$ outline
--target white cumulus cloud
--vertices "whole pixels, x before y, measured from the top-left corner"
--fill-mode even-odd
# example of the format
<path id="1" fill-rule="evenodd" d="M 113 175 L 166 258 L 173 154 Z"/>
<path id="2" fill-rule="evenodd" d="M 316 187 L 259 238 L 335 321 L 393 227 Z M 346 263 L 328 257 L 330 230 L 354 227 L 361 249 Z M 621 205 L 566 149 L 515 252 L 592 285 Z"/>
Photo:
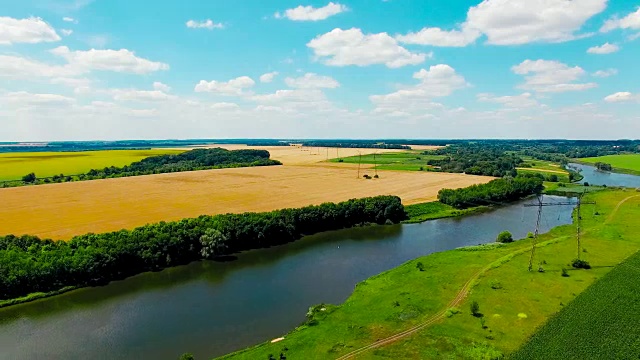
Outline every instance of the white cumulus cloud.
<path id="1" fill-rule="evenodd" d="M 525 83 L 521 84 L 518 88 L 540 92 L 557 92 L 578 91 L 590 89 L 598 85 L 594 83 L 577 83 L 576 81 L 587 73 L 580 66 L 571 67 L 558 61 L 542 60 L 526 60 L 521 63 L 512 67 L 512 71 L 516 74 L 525 76 Z"/>
<path id="2" fill-rule="evenodd" d="M 207 19 L 202 21 L 193 20 L 189 20 L 185 23 L 188 28 L 199 29 L 206 29 L 210 30 L 215 29 L 223 29 L 225 24 L 220 23 L 216 23 L 211 20 L 211 19 Z"/>
<path id="3" fill-rule="evenodd" d="M 154 90 L 158 90 L 167 93 L 165 92 L 169 92 L 171 89 L 172 88 L 161 82 L 154 82 L 153 85 Z"/>
<path id="4" fill-rule="evenodd" d="M 419 31 L 397 36 L 398 40 L 404 43 L 439 46 L 465 46 L 475 42 L 482 35 L 486 35 L 488 44 L 497 45 L 514 45 L 538 42 L 562 42 L 585 36 L 577 34 L 587 20 L 605 10 L 607 0 L 484 0 L 479 4 L 468 9 L 466 20 L 456 29 L 446 30 L 435 27 L 426 27 Z"/>
<path id="5" fill-rule="evenodd" d="M 608 54 L 616 52 L 620 50 L 620 47 L 617 45 L 606 42 L 606 43 L 600 46 L 596 46 L 592 47 L 587 50 L 587 53 L 594 54 Z"/>
<path id="6" fill-rule="evenodd" d="M 603 25 L 600 30 L 602 32 L 609 32 L 618 29 L 627 29 L 636 30 L 640 29 L 640 7 L 634 12 L 624 17 L 620 18 L 615 17 L 608 20 Z"/>
<path id="7" fill-rule="evenodd" d="M 129 73 L 142 74 L 169 69 L 169 65 L 164 63 L 151 61 L 137 56 L 131 51 L 126 49 L 114 50 L 99 50 L 93 49 L 85 51 L 71 51 L 67 46 L 61 46 L 51 50 L 51 53 L 59 56 L 67 60 L 70 66 L 88 70 L 99 70 Z"/>
<path id="8" fill-rule="evenodd" d="M 540 103 L 536 100 L 531 93 L 526 92 L 519 95 L 505 96 L 495 96 L 491 94 L 483 93 L 477 96 L 478 100 L 484 102 L 488 102 L 500 104 L 508 108 L 515 108 L 513 109 L 526 108 L 536 106 Z"/>
<path id="9" fill-rule="evenodd" d="M 301 5 L 295 8 L 285 10 L 284 12 L 276 12 L 274 15 L 277 19 L 284 18 L 295 21 L 317 21 L 324 20 L 332 16 L 348 11 L 348 7 L 342 4 L 330 2 L 330 3 L 323 7 L 315 8 L 312 6 L 303 6 Z"/>
<path id="10" fill-rule="evenodd" d="M 9 17 L 0 17 L 0 45 L 10 45 L 14 43 L 31 43 L 52 42 L 59 41 L 61 38 L 52 27 L 41 18 L 34 17 L 22 19 L 17 19 Z"/>
<path id="11" fill-rule="evenodd" d="M 304 76 L 296 78 L 287 77 L 284 82 L 289 86 L 295 88 L 303 89 L 326 88 L 336 88 L 340 86 L 340 83 L 331 77 L 318 75 L 314 73 L 306 73 Z"/>
<path id="12" fill-rule="evenodd" d="M 592 76 L 596 77 L 603 78 L 609 77 L 617 74 L 618 72 L 618 70 L 614 68 L 610 68 L 610 69 L 603 70 L 599 70 L 593 73 Z"/>
<path id="13" fill-rule="evenodd" d="M 61 29 L 61 33 L 66 36 L 68 36 L 72 34 L 73 32 L 73 30 L 69 29 Z"/>
<path id="14" fill-rule="evenodd" d="M 209 82 L 202 80 L 196 85 L 194 90 L 197 92 L 206 92 L 215 93 L 223 95 L 236 95 L 236 96 L 245 94 L 245 90 L 252 88 L 255 84 L 254 80 L 247 76 L 242 76 L 237 78 L 224 82 L 214 80 Z"/>
<path id="15" fill-rule="evenodd" d="M 630 92 L 619 92 L 609 95 L 604 98 L 605 101 L 610 103 L 623 102 L 629 102 L 633 101 L 640 102 L 640 94 L 633 94 Z"/>
<path id="16" fill-rule="evenodd" d="M 383 64 L 390 68 L 395 68 L 423 63 L 426 58 L 432 56 L 422 53 L 414 53 L 399 45 L 396 40 L 386 33 L 370 34 L 363 34 L 361 30 L 356 28 L 345 30 L 337 28 L 330 32 L 317 36 L 306 45 L 313 50 L 316 58 L 331 66 L 344 66 L 351 65 L 364 66 L 376 64 Z"/>
<path id="17" fill-rule="evenodd" d="M 279 74 L 279 73 L 275 71 L 273 72 L 265 73 L 259 77 L 260 82 L 265 83 L 269 83 L 273 81 L 275 77 Z"/>

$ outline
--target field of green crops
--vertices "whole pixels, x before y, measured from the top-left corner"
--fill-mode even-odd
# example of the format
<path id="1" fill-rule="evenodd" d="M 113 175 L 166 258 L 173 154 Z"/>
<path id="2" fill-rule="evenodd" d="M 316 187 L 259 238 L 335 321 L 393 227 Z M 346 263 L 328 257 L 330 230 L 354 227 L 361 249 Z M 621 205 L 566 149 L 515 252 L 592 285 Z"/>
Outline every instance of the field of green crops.
<path id="1" fill-rule="evenodd" d="M 510 358 L 515 359 L 638 359 L 640 351 L 640 290 L 640 251 L 617 266 L 570 303 L 536 333 L 531 340 Z"/>
<path id="2" fill-rule="evenodd" d="M 426 163 L 432 159 L 441 159 L 445 156 L 437 155 L 424 155 L 419 151 L 409 151 L 405 152 L 384 153 L 364 155 L 362 156 L 353 156 L 329 160 L 335 162 L 371 164 L 377 165 L 377 169 L 386 170 L 427 171 L 429 167 Z"/>
<path id="3" fill-rule="evenodd" d="M 177 154 L 185 150 L 150 149 L 151 150 L 115 150 L 71 152 L 40 152 L 6 153 L 0 154 L 0 181 L 19 180 L 23 176 L 32 172 L 39 177 L 48 177 L 59 174 L 72 175 L 85 173 L 92 169 L 99 169 L 112 166 L 121 167 L 151 156 L 166 154 Z"/>
<path id="4" fill-rule="evenodd" d="M 611 155 L 591 158 L 577 159 L 582 162 L 593 164 L 597 162 L 601 162 L 611 164 L 614 169 L 619 172 L 627 172 L 633 174 L 640 174 L 640 154 L 625 154 L 621 155 Z"/>

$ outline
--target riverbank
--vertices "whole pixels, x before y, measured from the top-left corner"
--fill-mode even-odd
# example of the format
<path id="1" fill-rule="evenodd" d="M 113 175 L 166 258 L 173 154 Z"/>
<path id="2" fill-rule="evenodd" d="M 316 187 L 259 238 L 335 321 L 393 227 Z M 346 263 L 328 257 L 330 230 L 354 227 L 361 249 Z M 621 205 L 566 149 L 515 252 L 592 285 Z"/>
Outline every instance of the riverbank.
<path id="1" fill-rule="evenodd" d="M 560 275 L 576 255 L 575 226 L 556 227 L 549 233 L 541 236 L 534 263 L 534 269 L 543 271 L 527 272 L 530 245 L 527 240 L 496 247 L 464 248 L 421 257 L 361 282 L 347 301 L 339 306 L 320 306 L 310 313 L 307 323 L 294 330 L 278 343 L 266 343 L 222 357 L 226 359 L 267 359 L 269 354 L 284 354 L 289 358 L 349 358 L 344 356 L 388 338 L 394 340 L 391 346 L 382 341 L 378 350 L 367 349 L 358 358 L 388 357 L 395 358 L 471 358 L 475 356 L 509 354 L 523 344 L 538 327 L 597 279 L 640 248 L 639 225 L 631 220 L 640 216 L 637 192 L 630 190 L 607 190 L 585 194 L 585 200 L 595 200 L 597 205 L 583 208 L 583 257 L 594 267 L 590 270 L 568 270 L 569 278 Z M 482 317 L 472 316 L 468 306 L 477 300 Z M 406 337 L 397 335 L 418 327 Z"/>
<path id="2" fill-rule="evenodd" d="M 619 167 L 612 164 L 612 168 L 610 172 L 632 175 L 640 176 L 640 170 Z M 592 157 L 593 161 L 586 161 L 582 159 L 571 159 L 572 162 L 580 164 L 594 167 L 595 162 L 602 162 L 607 163 L 611 160 L 606 157 L 602 157 L 600 158 L 593 158 Z M 636 154 L 638 162 L 640 162 L 640 155 Z"/>

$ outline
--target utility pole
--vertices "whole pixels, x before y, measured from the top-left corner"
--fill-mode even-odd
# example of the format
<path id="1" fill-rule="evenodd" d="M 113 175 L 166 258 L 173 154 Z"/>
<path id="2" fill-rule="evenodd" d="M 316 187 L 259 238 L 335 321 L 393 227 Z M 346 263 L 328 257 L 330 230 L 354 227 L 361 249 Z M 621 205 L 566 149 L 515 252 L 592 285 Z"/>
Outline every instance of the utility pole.
<path id="1" fill-rule="evenodd" d="M 524 207 L 538 207 L 537 216 L 536 226 L 534 236 L 531 242 L 532 246 L 528 268 L 529 272 L 531 272 L 533 268 L 533 262 L 535 254 L 535 249 L 537 244 L 537 240 L 539 233 L 539 229 L 541 221 L 542 211 L 542 207 L 553 206 L 558 206 L 575 205 L 575 203 L 569 202 L 543 203 L 542 199 L 542 195 L 537 196 L 538 204 L 525 204 Z M 580 202 L 577 203 L 580 204 Z M 579 204 L 578 207 L 579 210 Z"/>

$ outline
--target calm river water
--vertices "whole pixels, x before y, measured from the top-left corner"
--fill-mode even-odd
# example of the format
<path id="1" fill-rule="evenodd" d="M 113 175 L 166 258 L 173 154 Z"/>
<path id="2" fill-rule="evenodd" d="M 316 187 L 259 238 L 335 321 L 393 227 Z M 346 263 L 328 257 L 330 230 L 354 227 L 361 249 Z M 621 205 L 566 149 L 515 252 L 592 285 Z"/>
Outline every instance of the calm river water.
<path id="1" fill-rule="evenodd" d="M 612 186 L 631 187 L 640 188 L 640 176 L 625 174 L 599 171 L 595 167 L 586 165 L 572 163 L 568 166 L 579 169 L 584 179 L 580 182 L 587 182 L 592 185 L 603 185 Z"/>
<path id="2" fill-rule="evenodd" d="M 486 213 L 457 219 L 444 219 L 409 225 L 379 226 L 334 231 L 310 236 L 290 244 L 241 254 L 234 262 L 199 262 L 154 273 L 146 273 L 101 287 L 82 289 L 47 299 L 0 310 L 0 359 L 177 359 L 181 353 L 192 352 L 199 359 L 211 358 L 283 335 L 301 323 L 309 306 L 323 302 L 338 304 L 347 299 L 358 282 L 420 256 L 463 246 L 493 242 L 500 231 L 509 230 L 519 239 L 534 229 L 536 207 L 522 207 L 527 200 Z M 542 225 L 543 231 L 571 221 L 572 206 L 545 207 Z M 548 195 L 546 201 L 567 200 Z"/>

